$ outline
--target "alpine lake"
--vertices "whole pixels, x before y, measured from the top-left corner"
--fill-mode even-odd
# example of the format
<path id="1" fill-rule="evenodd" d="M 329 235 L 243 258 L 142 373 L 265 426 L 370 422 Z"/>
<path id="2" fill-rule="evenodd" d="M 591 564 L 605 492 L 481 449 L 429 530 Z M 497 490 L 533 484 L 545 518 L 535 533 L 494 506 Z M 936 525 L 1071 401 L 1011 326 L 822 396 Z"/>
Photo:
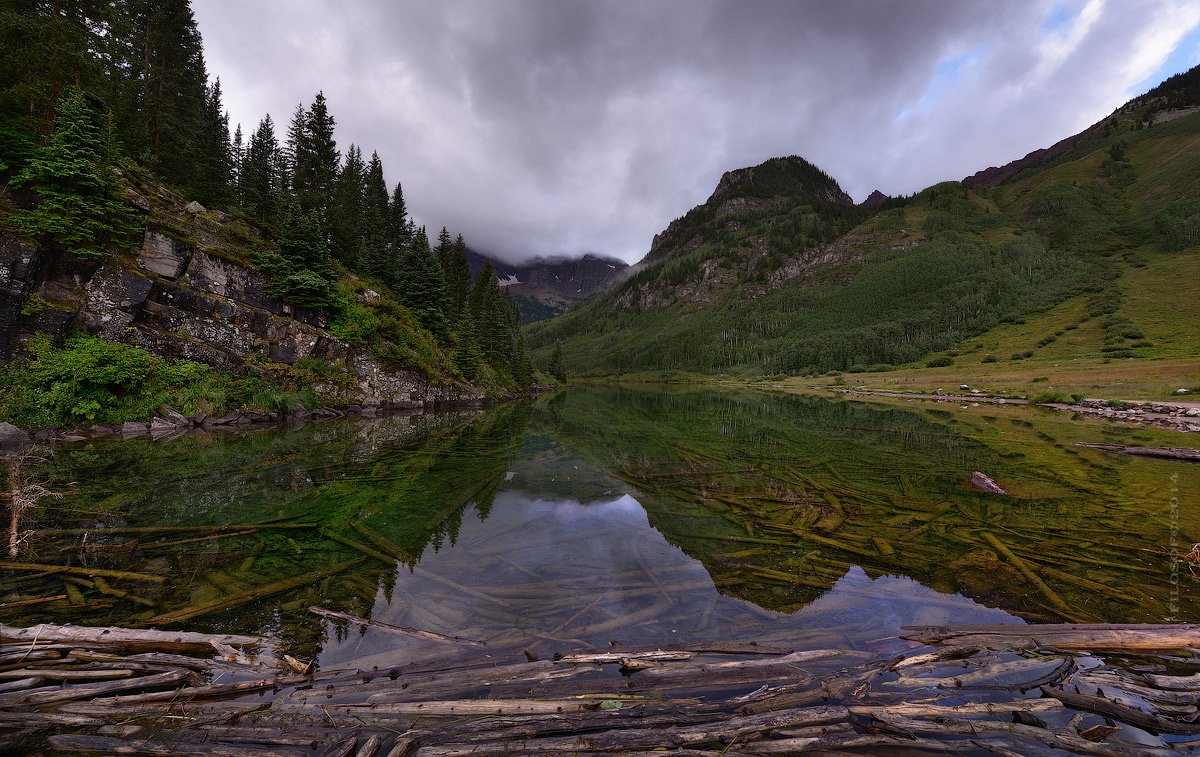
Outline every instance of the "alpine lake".
<path id="1" fill-rule="evenodd" d="M 488 654 L 705 640 L 729 640 L 890 653 L 903 626 L 1077 621 L 1123 623 L 1200 622 L 1200 568 L 1182 557 L 1200 538 L 1200 467 L 1076 446 L 1075 442 L 1187 447 L 1186 434 L 1070 417 L 1069 413 L 1015 405 L 856 399 L 741 389 L 585 386 L 485 410 L 431 412 L 236 433 L 190 433 L 171 441 L 100 439 L 56 447 L 33 470 L 46 487 L 65 496 L 41 501 L 24 527 L 32 530 L 23 561 L 115 571 L 107 580 L 44 569 L 0 569 L 0 622 L 9 625 L 55 624 L 108 625 L 267 635 L 320 669 L 365 669 L 423 659 L 449 660 L 479 651 L 347 623 L 312 613 L 309 607 L 486 644 Z M 988 495 L 969 483 L 975 470 L 991 476 L 1008 494 Z"/>

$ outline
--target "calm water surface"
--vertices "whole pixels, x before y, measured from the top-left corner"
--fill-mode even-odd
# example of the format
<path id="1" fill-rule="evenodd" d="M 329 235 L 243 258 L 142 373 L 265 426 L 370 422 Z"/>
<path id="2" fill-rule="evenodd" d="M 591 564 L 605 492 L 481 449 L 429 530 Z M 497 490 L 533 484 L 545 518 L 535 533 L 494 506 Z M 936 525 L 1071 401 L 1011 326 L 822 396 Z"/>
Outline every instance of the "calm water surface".
<path id="1" fill-rule="evenodd" d="M 455 656 L 460 648 L 324 620 L 307 611 L 313 605 L 386 623 L 479 640 L 498 652 L 705 639 L 775 641 L 799 648 L 833 647 L 886 651 L 901 626 L 913 624 L 1200 620 L 1199 583 L 1185 564 L 1171 573 L 1171 539 L 1183 553 L 1196 541 L 1200 466 L 1143 460 L 1072 445 L 1077 441 L 1181 446 L 1190 440 L 1178 434 L 1120 427 L 1017 407 L 879 403 L 744 391 L 584 388 L 479 413 L 438 413 L 228 435 L 188 436 L 170 443 L 101 441 L 58 449 L 41 470 L 55 489 L 69 493 L 33 525 L 88 531 L 46 535 L 30 544 L 38 561 L 165 576 L 163 584 L 112 578 L 102 586 L 24 571 L 0 571 L 0 602 L 69 594 L 64 600 L 0 609 L 4 623 L 64 622 L 172 627 L 273 634 L 326 668 L 394 664 L 399 658 Z M 1010 495 L 990 498 L 967 483 L 975 469 L 994 477 Z M 173 527 L 268 523 L 235 536 Z M 220 604 L 260 586 L 280 589 L 251 603 Z M 1041 577 L 1049 593 L 1027 580 L 1024 569 Z"/>

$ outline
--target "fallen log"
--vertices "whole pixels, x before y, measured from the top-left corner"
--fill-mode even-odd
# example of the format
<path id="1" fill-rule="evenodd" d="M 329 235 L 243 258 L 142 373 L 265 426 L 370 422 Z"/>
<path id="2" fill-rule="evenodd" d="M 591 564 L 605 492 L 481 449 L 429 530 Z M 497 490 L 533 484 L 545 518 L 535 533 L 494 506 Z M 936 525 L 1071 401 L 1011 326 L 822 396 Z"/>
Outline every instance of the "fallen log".
<path id="1" fill-rule="evenodd" d="M 249 648 L 264 648 L 273 646 L 275 642 L 264 637 L 256 636 L 170 631 L 108 627 L 62 626 L 42 624 L 23 628 L 0 625 L 0 644 L 23 643 L 31 644 L 33 648 L 41 643 L 64 642 L 96 643 L 134 648 L 147 647 L 156 651 L 168 649 L 210 651 L 212 639 L 233 646 Z"/>
<path id="2" fill-rule="evenodd" d="M 1143 651 L 1170 650 L 1200 647 L 1200 624 L 1056 624 L 1016 625 L 916 626 L 902 627 L 907 633 L 900 638 L 932 645 L 975 645 L 996 648 L 1014 648 L 1033 649 L 1041 647 L 1082 650 Z"/>
<path id="3" fill-rule="evenodd" d="M 1075 442 L 1073 446 L 1078 446 L 1113 451 L 1132 456 L 1174 460 L 1190 462 L 1200 462 L 1200 450 L 1189 448 L 1171 448 L 1090 443 Z"/>
<path id="4" fill-rule="evenodd" d="M 0 706 L 7 707 L 38 705 L 81 699 L 90 699 L 105 694 L 123 691 L 169 686 L 187 678 L 190 674 L 185 671 L 171 671 L 162 673 L 113 681 L 74 685 L 66 687 L 51 687 L 7 695 L 0 698 Z"/>
<path id="5" fill-rule="evenodd" d="M 1047 686 L 1042 688 L 1043 695 L 1056 699 L 1073 708 L 1092 712 L 1124 723 L 1155 732 L 1179 735 L 1200 734 L 1200 723 L 1193 723 L 1174 721 L 1101 697 L 1087 695 Z"/>
<path id="6" fill-rule="evenodd" d="M 105 736 L 96 736 L 61 734 L 50 736 L 47 740 L 54 749 L 69 752 L 93 752 L 119 754 L 134 754 L 170 757 L 181 755 L 199 755 L 207 757 L 305 757 L 309 752 L 292 749 L 275 749 L 213 743 L 153 742 L 142 740 L 126 740 Z"/>

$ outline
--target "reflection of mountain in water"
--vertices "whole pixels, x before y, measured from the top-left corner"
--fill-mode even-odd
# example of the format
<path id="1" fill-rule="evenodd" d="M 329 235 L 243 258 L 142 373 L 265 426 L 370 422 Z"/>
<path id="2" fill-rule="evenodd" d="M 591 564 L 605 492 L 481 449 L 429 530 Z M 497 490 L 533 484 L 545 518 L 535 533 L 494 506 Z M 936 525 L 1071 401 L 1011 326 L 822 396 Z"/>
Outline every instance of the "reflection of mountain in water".
<path id="1" fill-rule="evenodd" d="M 1146 517 L 1147 502 L 1131 498 L 1119 464 L 1060 452 L 1078 471 L 1069 475 L 1032 457 L 1042 450 L 1063 446 L 1025 421 L 1012 422 L 1030 440 L 995 449 L 959 432 L 957 416 L 942 410 L 918 412 L 856 402 L 764 393 L 590 388 L 540 402 L 531 429 L 562 441 L 573 453 L 623 481 L 646 508 L 653 526 L 704 564 L 722 591 L 786 613 L 813 601 L 856 565 L 872 576 L 900 573 L 944 593 L 961 593 L 1036 619 L 1066 617 L 1056 608 L 1069 604 L 1081 618 L 1129 621 L 1162 620 L 1170 584 L 1159 561 L 1129 554 L 1121 545 L 1061 543 L 1056 535 L 1096 531 L 1096 513 L 1127 513 L 1135 541 L 1160 544 L 1162 524 Z M 985 534 L 1003 543 L 1040 573 L 1060 601 L 1057 605 L 994 547 Z M 1019 496 L 991 498 L 966 483 L 975 469 L 1010 483 Z M 1115 588 L 1137 583 L 1138 593 Z M 1156 584 L 1147 573 L 1164 573 Z"/>

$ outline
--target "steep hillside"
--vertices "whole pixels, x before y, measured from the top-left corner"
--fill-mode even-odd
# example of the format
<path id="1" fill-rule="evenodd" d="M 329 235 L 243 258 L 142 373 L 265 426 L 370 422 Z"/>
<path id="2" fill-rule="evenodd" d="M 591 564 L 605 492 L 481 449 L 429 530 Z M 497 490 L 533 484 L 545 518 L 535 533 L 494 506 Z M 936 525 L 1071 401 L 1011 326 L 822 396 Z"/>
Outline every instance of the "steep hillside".
<path id="1" fill-rule="evenodd" d="M 473 278 L 482 271 L 487 261 L 491 259 L 501 286 L 506 288 L 518 306 L 522 325 L 543 320 L 562 313 L 571 305 L 607 288 L 629 267 L 620 259 L 588 254 L 576 259 L 559 256 L 537 257 L 515 265 L 468 250 L 468 263 Z"/>
<path id="2" fill-rule="evenodd" d="M 1007 174 L 1007 183 L 993 188 L 945 182 L 912 196 L 854 207 L 828 176 L 796 157 L 726 174 L 711 198 L 657 235 L 647 256 L 624 282 L 555 320 L 527 328 L 536 359 L 544 360 L 556 342 L 561 342 L 569 369 L 580 373 L 605 374 L 651 370 L 688 370 L 746 375 L 801 374 L 834 371 L 885 371 L 954 348 L 998 360 L 988 333 L 999 324 L 1021 324 L 1031 315 L 1072 301 L 1101 333 L 1075 357 L 1148 358 L 1167 352 L 1197 354 L 1183 336 L 1155 341 L 1128 315 L 1132 282 L 1147 283 L 1138 272 L 1176 258 L 1173 271 L 1195 259 L 1200 232 L 1200 115 L 1184 108 L 1192 71 L 1171 91 L 1131 101 L 1128 118 L 1102 122 L 1038 165 L 1028 163 Z M 1081 324 L 1077 320 L 1037 339 L 1020 353 L 1033 353 Z"/>
<path id="3" fill-rule="evenodd" d="M 398 304 L 385 284 L 342 272 L 333 286 L 333 305 L 309 308 L 295 304 L 266 265 L 280 248 L 272 227 L 219 211 L 210 211 L 143 175 L 126 174 L 123 187 L 141 227 L 140 244 L 112 245 L 101 255 L 81 255 L 22 236 L 19 223 L 30 211 L 10 200 L 0 206 L 0 417 L 25 425 L 149 419 L 166 400 L 187 414 L 218 414 L 241 407 L 270 412 L 296 413 L 295 404 L 351 406 L 366 414 L 383 409 L 478 401 L 514 388 L 511 377 L 480 363 L 467 379 L 453 343 L 430 332 L 405 306 Z"/>

